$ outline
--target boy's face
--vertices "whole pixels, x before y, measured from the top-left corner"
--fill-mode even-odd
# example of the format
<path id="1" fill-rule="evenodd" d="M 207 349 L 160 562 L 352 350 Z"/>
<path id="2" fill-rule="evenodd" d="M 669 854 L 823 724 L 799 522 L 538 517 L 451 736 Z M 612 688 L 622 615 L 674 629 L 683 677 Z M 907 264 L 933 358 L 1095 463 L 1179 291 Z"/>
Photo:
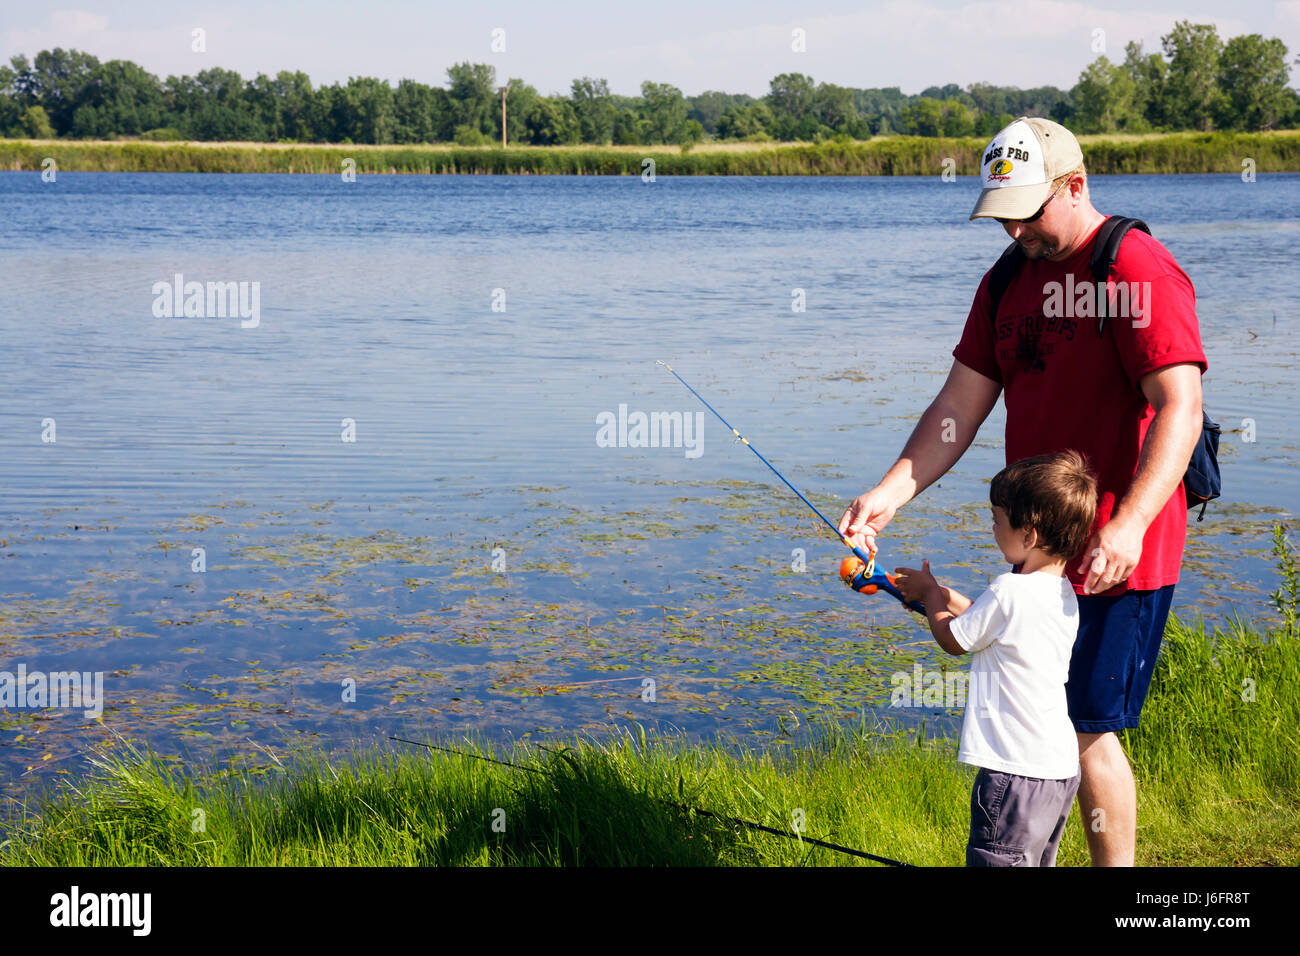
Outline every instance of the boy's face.
<path id="1" fill-rule="evenodd" d="M 1002 507 L 994 505 L 992 509 L 993 519 L 993 528 L 996 542 L 1008 563 L 1015 565 L 1022 564 L 1031 552 L 1036 541 L 1036 534 L 1032 531 L 1019 530 L 1011 527 L 1006 511 Z"/>

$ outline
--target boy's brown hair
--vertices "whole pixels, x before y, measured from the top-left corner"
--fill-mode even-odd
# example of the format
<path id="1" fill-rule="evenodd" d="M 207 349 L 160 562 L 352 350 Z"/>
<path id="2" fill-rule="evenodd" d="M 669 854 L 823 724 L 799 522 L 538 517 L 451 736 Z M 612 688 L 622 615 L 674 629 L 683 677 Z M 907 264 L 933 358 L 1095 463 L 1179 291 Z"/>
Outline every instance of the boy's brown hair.
<path id="1" fill-rule="evenodd" d="M 1070 450 L 1022 459 L 1006 467 L 993 478 L 990 489 L 990 503 L 1004 509 L 1012 529 L 1036 531 L 1042 548 L 1050 554 L 1069 560 L 1078 555 L 1086 545 L 1095 519 L 1097 499 L 1096 481 L 1083 456 L 1076 451 Z"/>

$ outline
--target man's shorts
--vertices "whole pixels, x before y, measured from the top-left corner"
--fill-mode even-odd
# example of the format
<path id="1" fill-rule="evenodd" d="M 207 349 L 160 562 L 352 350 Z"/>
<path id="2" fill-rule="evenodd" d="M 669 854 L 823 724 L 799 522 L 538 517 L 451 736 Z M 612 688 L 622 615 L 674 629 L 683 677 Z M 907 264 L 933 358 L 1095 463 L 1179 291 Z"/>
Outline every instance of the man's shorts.
<path id="1" fill-rule="evenodd" d="M 1174 584 L 1153 590 L 1132 590 L 1116 596 L 1078 595 L 1079 621 L 1077 637 L 1073 649 L 1066 688 L 1068 713 L 1078 733 L 1105 733 L 1138 726 L 1140 712 L 1148 692 L 1171 604 Z"/>
<path id="2" fill-rule="evenodd" d="M 1009 867 L 1054 866 L 1058 847 L 1080 782 L 1080 776 L 1058 780 L 1034 778 L 980 768 L 972 788 L 970 833 L 966 851 L 966 865 L 972 867 Z"/>

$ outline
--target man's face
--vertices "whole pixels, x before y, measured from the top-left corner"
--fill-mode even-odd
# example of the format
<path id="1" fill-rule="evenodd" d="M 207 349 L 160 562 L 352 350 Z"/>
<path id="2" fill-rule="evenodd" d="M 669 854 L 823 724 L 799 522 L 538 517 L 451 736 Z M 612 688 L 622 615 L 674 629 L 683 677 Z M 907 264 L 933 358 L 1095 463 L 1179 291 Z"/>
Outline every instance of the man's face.
<path id="1" fill-rule="evenodd" d="M 1081 189 L 1082 177 L 1076 177 L 1065 182 L 1047 202 L 1040 217 L 1035 221 L 1007 220 L 1001 224 L 1009 237 L 1018 242 L 1023 253 L 1030 259 L 1060 259 L 1075 230 L 1075 214 L 1078 208 L 1075 198 L 1075 189 Z"/>

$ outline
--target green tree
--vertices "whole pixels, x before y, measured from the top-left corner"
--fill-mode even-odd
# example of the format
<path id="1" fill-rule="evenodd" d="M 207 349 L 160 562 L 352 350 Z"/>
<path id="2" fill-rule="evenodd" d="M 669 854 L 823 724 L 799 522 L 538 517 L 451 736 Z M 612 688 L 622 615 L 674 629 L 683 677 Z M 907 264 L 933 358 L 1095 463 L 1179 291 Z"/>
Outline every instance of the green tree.
<path id="1" fill-rule="evenodd" d="M 920 97 L 917 101 L 903 110 L 900 118 L 903 130 L 910 135 L 925 136 L 939 136 L 943 130 L 944 110 L 941 102 L 930 97 Z"/>
<path id="2" fill-rule="evenodd" d="M 1128 128 L 1134 119 L 1135 84 L 1131 76 L 1120 66 L 1113 64 L 1104 56 L 1100 56 L 1081 73 L 1079 81 L 1070 93 L 1075 106 L 1072 120 L 1074 133 L 1106 133 Z"/>
<path id="3" fill-rule="evenodd" d="M 819 123 L 837 132 L 849 132 L 859 118 L 858 111 L 854 102 L 852 90 L 835 84 L 820 83 L 814 92 L 812 100 L 812 111 Z"/>
<path id="4" fill-rule="evenodd" d="M 1207 130 L 1212 128 L 1215 117 L 1221 114 L 1222 95 L 1218 83 L 1218 70 L 1223 47 L 1215 26 L 1211 24 L 1195 24 L 1179 20 L 1171 32 L 1162 37 L 1163 50 L 1169 61 L 1169 70 L 1166 84 L 1168 117 L 1175 128 Z"/>
<path id="5" fill-rule="evenodd" d="M 765 99 L 774 117 L 773 132 L 781 140 L 812 139 L 820 125 L 814 112 L 814 103 L 816 87 L 812 77 L 797 73 L 785 73 L 774 77 L 770 82 L 769 92 Z"/>
<path id="6" fill-rule="evenodd" d="M 535 111 L 540 97 L 536 89 L 519 78 L 510 78 L 507 82 L 510 91 L 507 97 L 507 110 L 508 140 L 509 144 L 532 143 L 531 135 L 527 121 L 528 116 Z M 498 121 L 495 142 L 500 142 L 500 126 Z"/>
<path id="7" fill-rule="evenodd" d="M 393 142 L 395 118 L 393 89 L 386 80 L 370 77 L 351 77 L 348 83 L 349 97 L 356 111 L 355 121 L 357 133 L 354 142 L 373 144 L 389 144 Z"/>
<path id="8" fill-rule="evenodd" d="M 19 119 L 22 113 L 15 82 L 18 71 L 12 67 L 0 64 L 0 136 L 17 136 L 22 134 L 18 127 Z M 23 58 L 16 56 L 11 59 L 11 64 L 17 65 Z"/>
<path id="9" fill-rule="evenodd" d="M 1168 65 L 1160 54 L 1144 54 L 1141 42 L 1132 41 L 1126 47 L 1126 55 L 1122 69 L 1133 84 L 1132 120 L 1129 125 L 1130 131 L 1140 132 L 1165 126 L 1168 122 L 1167 95 Z"/>
<path id="10" fill-rule="evenodd" d="M 712 135 L 718 135 L 718 124 L 722 116 L 730 110 L 740 108 L 756 101 L 747 94 L 730 94 L 718 91 L 706 91 L 697 96 L 688 98 L 688 119 L 694 119 L 699 122 L 706 133 Z"/>
<path id="11" fill-rule="evenodd" d="M 496 84 L 494 67 L 488 64 L 473 64 L 465 62 L 448 68 L 449 87 L 448 91 L 452 105 L 454 124 L 474 127 L 486 134 L 499 133 L 499 95 Z"/>
<path id="12" fill-rule="evenodd" d="M 263 129 L 267 140 L 311 141 L 314 133 L 311 109 L 313 94 L 309 77 L 303 72 L 280 71 L 274 78 L 262 73 L 246 83 L 242 99 L 258 126 Z"/>
<path id="13" fill-rule="evenodd" d="M 949 83 L 942 87 L 934 86 L 927 88 L 920 93 L 920 97 L 933 99 L 941 102 L 948 100 L 960 100 L 969 95 L 955 84 Z"/>
<path id="14" fill-rule="evenodd" d="M 611 142 L 613 138 L 616 112 L 608 85 L 607 80 L 584 77 L 572 81 L 571 88 L 572 107 L 580 128 L 580 137 L 583 142 L 606 144 Z"/>
<path id="15" fill-rule="evenodd" d="M 1223 97 L 1219 126 L 1251 130 L 1274 129 L 1286 114 L 1289 104 L 1289 73 L 1286 45 L 1278 38 L 1265 39 L 1260 33 L 1231 38 L 1226 44 L 1220 57 L 1219 74 Z"/>
<path id="16" fill-rule="evenodd" d="M 766 103 L 759 101 L 744 106 L 729 108 L 719 119 L 717 125 L 717 135 L 723 139 L 758 139 L 771 137 L 775 122 L 772 112 Z"/>
<path id="17" fill-rule="evenodd" d="M 252 80 L 246 82 L 242 98 L 249 112 L 262 132 L 265 140 L 276 141 L 284 137 L 281 119 L 280 104 L 280 95 L 274 80 L 265 74 L 260 73 Z"/>
<path id="18" fill-rule="evenodd" d="M 949 137 L 965 137 L 974 135 L 976 115 L 972 106 L 960 99 L 946 99 L 943 103 L 942 135 Z"/>
<path id="19" fill-rule="evenodd" d="M 642 136 L 644 123 L 636 111 L 628 109 L 619 109 L 616 114 L 613 141 L 617 145 L 637 145 L 643 142 Z"/>
<path id="20" fill-rule="evenodd" d="M 314 119 L 312 113 L 313 89 L 309 77 L 301 71 L 281 71 L 276 74 L 273 87 L 278 109 L 278 138 L 285 138 L 300 142 L 310 141 L 315 138 Z"/>
<path id="21" fill-rule="evenodd" d="M 909 98 L 902 94 L 898 87 L 890 88 L 874 88 L 862 90 L 854 90 L 855 107 L 868 125 L 871 134 L 886 135 L 899 131 L 902 127 L 900 116 L 901 112 L 908 104 Z"/>
<path id="22" fill-rule="evenodd" d="M 237 72 L 212 67 L 191 77 L 169 77 L 164 85 L 165 94 L 170 107 L 170 121 L 165 124 L 181 131 L 186 138 L 197 140 L 262 140 L 266 135 L 244 99 L 244 81 Z"/>
<path id="23" fill-rule="evenodd" d="M 1017 118 L 1008 113 L 1004 112 L 996 114 L 981 113 L 977 116 L 975 127 L 975 135 L 987 138 L 991 138 L 999 131 L 1012 123 Z"/>
<path id="24" fill-rule="evenodd" d="M 561 145 L 581 142 L 581 124 L 570 100 L 563 97 L 537 97 L 525 118 L 528 142 L 538 145 Z"/>
<path id="25" fill-rule="evenodd" d="M 18 117 L 15 126 L 15 131 L 18 135 L 36 139 L 52 139 L 56 135 L 48 116 L 43 107 L 37 105 L 27 106 Z"/>
<path id="26" fill-rule="evenodd" d="M 64 136 L 71 130 L 74 112 L 83 104 L 80 99 L 83 91 L 100 64 L 97 57 L 80 51 L 57 48 L 51 51 L 42 51 L 37 54 L 33 66 L 22 71 L 16 79 L 23 105 L 42 105 L 57 132 Z"/>
<path id="27" fill-rule="evenodd" d="M 328 86 L 322 85 L 314 91 L 311 111 L 313 116 L 314 140 L 322 142 L 355 142 L 351 135 L 354 131 L 353 110 L 349 103 L 346 89 L 336 82 Z"/>
<path id="28" fill-rule="evenodd" d="M 683 141 L 687 112 L 685 100 L 680 90 L 671 84 L 646 81 L 641 84 L 646 141 L 653 143 L 678 143 Z"/>
<path id="29" fill-rule="evenodd" d="M 136 135 L 162 125 L 166 107 L 162 88 L 157 78 L 132 62 L 114 59 L 99 65 L 91 73 L 77 97 L 71 134 L 82 138 L 111 137 L 117 135 Z"/>

